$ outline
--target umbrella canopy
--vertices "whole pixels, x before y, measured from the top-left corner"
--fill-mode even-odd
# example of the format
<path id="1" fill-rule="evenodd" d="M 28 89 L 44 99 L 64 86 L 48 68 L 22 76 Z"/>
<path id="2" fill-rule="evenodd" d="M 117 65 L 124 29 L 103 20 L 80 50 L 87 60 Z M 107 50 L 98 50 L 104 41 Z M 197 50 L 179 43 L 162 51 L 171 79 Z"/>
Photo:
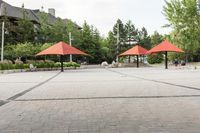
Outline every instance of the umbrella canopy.
<path id="1" fill-rule="evenodd" d="M 58 43 L 53 45 L 53 46 L 50 47 L 37 54 L 36 55 L 36 56 L 47 55 L 60 55 L 61 68 L 61 72 L 65 71 L 63 69 L 63 56 L 66 55 L 89 55 L 85 53 L 74 47 L 73 47 L 66 43 L 61 41 L 61 42 Z"/>
<path id="2" fill-rule="evenodd" d="M 147 50 L 144 48 L 138 45 L 135 46 L 121 54 L 118 56 L 129 56 L 129 60 L 130 60 L 130 56 L 132 55 L 136 55 L 137 57 L 137 66 L 139 69 L 139 55 L 145 55 L 148 50 Z"/>
<path id="3" fill-rule="evenodd" d="M 165 69 L 168 69 L 168 61 L 167 54 L 168 56 L 167 52 L 184 52 L 184 51 L 178 48 L 174 45 L 168 41 L 166 40 L 163 41 L 163 42 L 153 48 L 146 53 L 149 54 L 161 52 L 165 52 Z"/>
<path id="4" fill-rule="evenodd" d="M 150 50 L 146 53 L 148 54 L 162 52 L 167 52 L 165 51 L 170 52 L 184 52 L 184 51 L 178 48 L 174 45 L 168 41 L 166 40 L 164 41 Z"/>
<path id="5" fill-rule="evenodd" d="M 74 47 L 73 47 L 66 43 L 61 41 L 61 42 L 58 43 L 48 48 L 37 54 L 36 55 L 36 56 L 45 55 L 71 55 L 69 54 L 78 55 L 89 55 L 85 53 Z"/>
<path id="6" fill-rule="evenodd" d="M 135 55 L 145 55 L 148 50 L 147 50 L 144 48 L 138 45 L 135 46 L 121 54 L 118 56 L 122 56 Z"/>

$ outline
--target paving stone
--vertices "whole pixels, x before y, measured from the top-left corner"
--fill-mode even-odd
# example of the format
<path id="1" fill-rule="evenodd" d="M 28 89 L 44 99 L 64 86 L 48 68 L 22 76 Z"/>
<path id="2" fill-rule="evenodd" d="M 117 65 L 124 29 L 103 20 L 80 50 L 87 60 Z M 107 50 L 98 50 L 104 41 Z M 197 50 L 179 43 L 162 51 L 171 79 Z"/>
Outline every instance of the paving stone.
<path id="1" fill-rule="evenodd" d="M 200 74 L 200 70 L 166 70 L 159 68 L 120 68 L 116 69 L 85 69 L 66 71 L 60 74 L 46 83 L 39 86 L 19 97 L 15 100 L 11 100 L 0 107 L 0 133 L 86 133 L 172 133 L 199 133 L 200 129 L 200 118 L 199 114 L 200 106 L 200 83 L 199 85 Z M 3 103 L 9 97 L 38 84 L 54 76 L 57 72 L 33 72 L 31 73 L 18 73 L 5 75 L 1 75 L 0 86 L 0 97 Z"/>

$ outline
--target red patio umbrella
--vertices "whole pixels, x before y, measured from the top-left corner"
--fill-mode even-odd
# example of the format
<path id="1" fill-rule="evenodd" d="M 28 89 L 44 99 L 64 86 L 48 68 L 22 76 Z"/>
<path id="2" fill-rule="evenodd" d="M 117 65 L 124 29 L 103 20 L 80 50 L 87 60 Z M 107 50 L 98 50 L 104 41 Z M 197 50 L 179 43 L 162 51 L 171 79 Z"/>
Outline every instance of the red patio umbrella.
<path id="1" fill-rule="evenodd" d="M 66 43 L 61 41 L 62 42 L 57 43 L 50 47 L 44 50 L 37 54 L 36 55 L 36 56 L 47 55 L 60 55 L 61 69 L 62 73 L 63 71 L 63 56 L 66 55 L 71 55 L 69 54 L 78 55 L 89 55 L 85 53 L 74 47 L 73 47 Z"/>
<path id="2" fill-rule="evenodd" d="M 163 41 L 163 42 L 153 48 L 146 53 L 149 54 L 161 52 L 165 52 L 165 68 L 168 69 L 168 63 L 167 52 L 184 52 L 182 49 L 178 48 L 174 45 L 168 41 L 166 40 Z"/>
<path id="3" fill-rule="evenodd" d="M 121 54 L 118 56 L 125 56 L 136 55 L 137 57 L 137 67 L 139 67 L 139 56 L 141 55 L 145 55 L 148 50 L 147 50 L 144 48 L 138 45 L 135 46 Z"/>

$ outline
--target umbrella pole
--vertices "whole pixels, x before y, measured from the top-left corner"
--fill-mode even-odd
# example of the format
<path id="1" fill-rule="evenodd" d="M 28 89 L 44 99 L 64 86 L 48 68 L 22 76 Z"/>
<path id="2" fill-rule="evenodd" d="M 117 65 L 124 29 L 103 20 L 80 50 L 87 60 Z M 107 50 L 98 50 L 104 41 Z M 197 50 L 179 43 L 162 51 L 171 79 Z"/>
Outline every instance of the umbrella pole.
<path id="1" fill-rule="evenodd" d="M 168 56 L 167 58 L 168 55 L 166 50 L 165 55 L 165 69 L 168 69 Z"/>
<path id="2" fill-rule="evenodd" d="M 137 68 L 139 68 L 139 55 L 137 55 Z"/>
<path id="3" fill-rule="evenodd" d="M 64 71 L 63 66 L 63 55 L 60 55 L 60 59 L 61 67 L 61 72 L 63 72 Z"/>
<path id="4" fill-rule="evenodd" d="M 129 60 L 128 60 L 130 64 L 130 55 L 129 57 Z"/>

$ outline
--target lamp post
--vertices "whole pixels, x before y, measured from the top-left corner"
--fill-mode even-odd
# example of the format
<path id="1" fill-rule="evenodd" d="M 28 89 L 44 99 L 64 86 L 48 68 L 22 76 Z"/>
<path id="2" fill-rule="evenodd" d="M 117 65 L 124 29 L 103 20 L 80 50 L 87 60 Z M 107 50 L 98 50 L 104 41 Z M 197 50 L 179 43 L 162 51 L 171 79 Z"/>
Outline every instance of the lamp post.
<path id="1" fill-rule="evenodd" d="M 2 42 L 1 47 L 1 62 L 3 62 L 4 58 L 4 32 L 5 24 L 6 23 L 2 22 L 2 40 L 1 44 Z"/>
<path id="2" fill-rule="evenodd" d="M 71 47 L 72 45 L 72 39 L 71 32 L 69 32 L 69 41 Z M 70 61 L 71 63 L 73 59 L 72 58 L 72 54 L 70 54 Z"/>
<path id="3" fill-rule="evenodd" d="M 120 26 L 119 28 L 119 22 L 117 25 L 117 56 L 116 61 L 119 62 L 118 53 L 119 55 L 119 47 L 120 37 L 119 30 Z"/>

